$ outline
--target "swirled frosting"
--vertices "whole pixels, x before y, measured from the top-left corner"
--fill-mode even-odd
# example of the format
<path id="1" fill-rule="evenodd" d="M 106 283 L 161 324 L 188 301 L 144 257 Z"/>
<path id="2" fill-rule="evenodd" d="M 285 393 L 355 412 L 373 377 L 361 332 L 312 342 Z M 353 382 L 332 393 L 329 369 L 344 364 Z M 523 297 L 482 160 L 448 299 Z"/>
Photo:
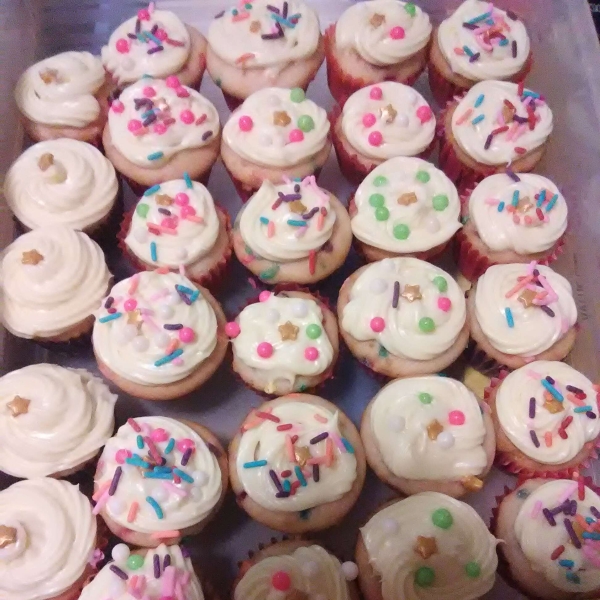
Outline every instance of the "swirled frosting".
<path id="1" fill-rule="evenodd" d="M 355 4 L 347 9 L 336 22 L 335 37 L 336 46 L 341 49 L 352 49 L 363 59 L 369 63 L 378 66 L 393 65 L 414 54 L 425 47 L 429 40 L 432 28 L 428 14 L 412 3 L 402 2 L 394 0 L 372 0 Z"/>
<path id="2" fill-rule="evenodd" d="M 212 196 L 205 186 L 197 182 L 193 182 L 188 179 L 167 181 L 148 189 L 138 203 L 132 217 L 131 227 L 125 239 L 125 243 L 134 254 L 150 265 L 175 267 L 194 263 L 209 253 L 214 246 L 219 233 L 220 224 Z M 154 259 L 151 243 L 155 243 Z"/>
<path id="3" fill-rule="evenodd" d="M 510 11 L 501 10 L 486 0 L 465 0 L 453 14 L 441 23 L 437 33 L 439 46 L 452 71 L 471 80 L 504 79 L 513 76 L 522 69 L 530 53 L 530 40 L 524 24 Z"/>
<path id="4" fill-rule="evenodd" d="M 5 249 L 0 259 L 1 309 L 3 323 L 14 335 L 27 338 L 55 336 L 78 324 L 91 315 L 106 292 L 111 278 L 101 248 L 85 234 L 60 225 L 36 229 L 19 237 Z"/>
<path id="5" fill-rule="evenodd" d="M 452 133 L 461 148 L 473 159 L 480 163 L 491 165 L 509 164 L 529 152 L 538 148 L 544 144 L 553 130 L 553 116 L 551 110 L 539 94 L 526 89 L 521 90 L 518 84 L 501 81 L 487 80 L 474 85 L 459 102 L 454 111 L 451 124 Z"/>
<path id="6" fill-rule="evenodd" d="M 496 397 L 496 410 L 501 427 L 512 443 L 530 458 L 545 464 L 558 464 L 565 463 L 575 458 L 587 442 L 594 441 L 600 434 L 600 423 L 593 384 L 585 376 L 566 364 L 558 361 L 536 361 L 509 374 L 498 389 Z"/>
<path id="7" fill-rule="evenodd" d="M 108 441 L 102 454 L 95 478 L 97 502 L 95 510 L 101 512 L 120 525 L 134 531 L 149 533 L 177 531 L 195 525 L 207 517 L 219 501 L 222 489 L 221 471 L 213 451 L 194 429 L 180 421 L 165 417 L 154 416 L 131 419 L 119 429 L 116 435 Z"/>
<path id="8" fill-rule="evenodd" d="M 112 370 L 125 379 L 145 385 L 159 385 L 184 379 L 212 354 L 217 342 L 217 318 L 210 304 L 190 280 L 177 273 L 161 273 L 146 270 L 116 284 L 97 311 L 93 334 L 94 351 L 98 358 Z"/>
<path id="9" fill-rule="evenodd" d="M 54 126 L 62 126 L 82 128 L 97 120 L 102 109 L 95 95 L 105 82 L 105 73 L 100 59 L 88 52 L 67 51 L 45 59 L 29 67 L 20 77 L 15 88 L 15 100 L 21 113 L 34 122 Z"/>
<path id="10" fill-rule="evenodd" d="M 114 204 L 118 193 L 118 183 L 114 168 L 98 149 L 91 145 L 74 139 L 63 138 L 41 142 L 27 149 L 10 167 L 4 183 L 4 195 L 9 206 L 20 222 L 30 229 L 47 226 L 64 225 L 77 229 L 84 229 L 94 225 L 107 216 Z"/>
<path id="11" fill-rule="evenodd" d="M 319 153 L 327 145 L 330 126 L 326 111 L 307 98 L 301 89 L 265 88 L 254 93 L 234 112 L 223 128 L 224 141 L 235 153 L 252 162 L 273 167 L 289 167 L 307 160 Z"/>
<path id="12" fill-rule="evenodd" d="M 67 482 L 48 478 L 38 478 L 18 482 L 0 492 L 0 526 L 2 533 L 2 547 L 0 551 L 0 594 L 4 600 L 44 600 L 60 596 L 82 577 L 95 547 L 97 526 L 89 501 L 80 491 L 78 487 Z"/>
<path id="13" fill-rule="evenodd" d="M 509 250 L 522 255 L 543 252 L 552 248 L 565 232 L 567 227 L 567 205 L 564 197 L 554 183 L 540 175 L 528 173 L 518 175 L 519 181 L 514 180 L 505 174 L 495 174 L 481 181 L 471 194 L 469 201 L 469 217 L 483 242 L 492 250 L 499 251 Z"/>
<path id="14" fill-rule="evenodd" d="M 464 296 L 457 283 L 445 272 L 432 264 L 417 259 L 404 257 L 385 260 L 369 264 L 353 283 L 348 303 L 344 306 L 341 318 L 341 327 L 355 339 L 361 341 L 376 340 L 386 351 L 398 356 L 416 360 L 430 360 L 442 354 L 455 343 L 466 321 L 466 309 Z"/>
<path id="15" fill-rule="evenodd" d="M 474 509 L 466 504 L 438 492 L 424 492 L 394 503 L 376 513 L 361 530 L 362 537 L 367 549 L 372 566 L 381 577 L 382 598 L 386 600 L 473 600 L 481 597 L 493 587 L 498 563 L 496 548 L 497 541 Z"/>
<path id="16" fill-rule="evenodd" d="M 117 101 L 112 104 L 108 119 L 108 125 L 112 141 L 119 152 L 134 164 L 148 168 L 159 168 L 181 151 L 203 147 L 213 141 L 219 134 L 220 127 L 218 114 L 214 105 L 198 92 L 179 83 L 174 75 L 166 80 L 147 78 L 143 78 L 125 89 Z"/>
<path id="17" fill-rule="evenodd" d="M 547 350 L 562 338 L 577 321 L 577 308 L 573 297 L 570 283 L 562 276 L 546 266 L 520 264 L 493 265 L 478 280 L 475 292 L 475 312 L 477 320 L 484 334 L 492 346 L 503 353 L 527 357 L 533 357 Z"/>
<path id="18" fill-rule="evenodd" d="M 356 214 L 351 218 L 352 233 L 362 242 L 390 252 L 407 253 L 428 250 L 448 241 L 460 227 L 460 201 L 455 186 L 443 172 L 424 160 L 411 157 L 396 157 L 385 162 L 374 169 L 362 182 L 355 195 Z"/>

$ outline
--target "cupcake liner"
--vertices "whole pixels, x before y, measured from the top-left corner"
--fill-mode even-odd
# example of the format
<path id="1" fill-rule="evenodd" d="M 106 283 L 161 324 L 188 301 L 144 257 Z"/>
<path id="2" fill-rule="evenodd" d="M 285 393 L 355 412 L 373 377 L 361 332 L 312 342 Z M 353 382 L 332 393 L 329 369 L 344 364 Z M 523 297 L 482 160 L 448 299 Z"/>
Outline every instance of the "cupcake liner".
<path id="1" fill-rule="evenodd" d="M 472 338 L 463 354 L 463 357 L 468 364 L 481 373 L 490 377 L 494 377 L 498 375 L 501 370 L 507 368 L 488 355 Z"/>

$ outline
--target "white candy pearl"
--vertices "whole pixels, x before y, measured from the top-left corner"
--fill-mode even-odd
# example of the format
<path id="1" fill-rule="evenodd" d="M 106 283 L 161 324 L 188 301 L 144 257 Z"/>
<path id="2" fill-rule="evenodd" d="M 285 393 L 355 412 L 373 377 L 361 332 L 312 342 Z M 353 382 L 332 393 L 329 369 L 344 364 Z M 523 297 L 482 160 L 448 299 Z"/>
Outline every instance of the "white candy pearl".
<path id="1" fill-rule="evenodd" d="M 396 432 L 400 432 L 404 430 L 406 425 L 406 421 L 404 417 L 400 416 L 391 416 L 388 421 L 391 430 Z"/>
<path id="2" fill-rule="evenodd" d="M 207 474 L 203 471 L 195 471 L 192 473 L 192 477 L 196 486 L 200 487 L 204 486 L 208 482 L 208 478 Z"/>
<path id="3" fill-rule="evenodd" d="M 178 304 L 182 301 L 177 293 L 171 293 L 165 297 L 165 302 L 169 305 L 176 305 Z"/>
<path id="4" fill-rule="evenodd" d="M 399 530 L 399 525 L 397 521 L 391 518 L 387 518 L 381 523 L 384 529 L 387 534 L 392 535 L 396 534 Z"/>
<path id="5" fill-rule="evenodd" d="M 425 227 L 429 233 L 437 233 L 440 229 L 440 225 L 439 221 L 436 216 L 431 215 L 433 216 L 428 217 L 425 223 Z"/>
<path id="6" fill-rule="evenodd" d="M 176 259 L 181 260 L 186 260 L 188 256 L 188 252 L 186 248 L 181 248 L 176 251 Z"/>
<path id="7" fill-rule="evenodd" d="M 159 316 L 165 319 L 170 319 L 174 314 L 174 310 L 171 306 L 164 304 L 159 307 L 158 312 Z"/>
<path id="8" fill-rule="evenodd" d="M 341 564 L 341 569 L 344 576 L 347 581 L 352 581 L 356 579 L 358 575 L 358 567 L 355 562 L 348 561 Z"/>
<path id="9" fill-rule="evenodd" d="M 387 282 L 383 279 L 379 278 L 372 280 L 371 287 L 371 289 L 372 293 L 376 294 L 380 294 L 386 291 L 386 290 L 388 286 Z"/>
<path id="10" fill-rule="evenodd" d="M 126 507 L 125 502 L 118 498 L 114 496 L 109 499 L 107 503 L 107 507 L 109 512 L 115 515 L 121 514 L 125 511 Z"/>
<path id="11" fill-rule="evenodd" d="M 148 231 L 145 229 L 139 228 L 134 231 L 134 237 L 137 241 L 141 243 L 145 243 L 148 239 Z"/>
<path id="12" fill-rule="evenodd" d="M 202 498 L 203 494 L 202 490 L 197 487 L 195 487 L 190 490 L 191 497 L 199 501 Z"/>
<path id="13" fill-rule="evenodd" d="M 168 492 L 167 491 L 164 487 L 160 486 L 153 489 L 151 496 L 159 503 L 167 500 L 168 496 Z"/>
<path id="14" fill-rule="evenodd" d="M 140 352 L 145 352 L 149 347 L 149 341 L 146 337 L 142 336 L 138 336 L 133 339 L 132 345 L 135 351 Z"/>
<path id="15" fill-rule="evenodd" d="M 280 317 L 280 313 L 275 309 L 271 308 L 270 310 L 269 308 L 266 314 L 266 318 L 267 322 L 272 323 L 276 323 L 279 321 Z"/>
<path id="16" fill-rule="evenodd" d="M 317 563 L 313 561 L 308 561 L 302 565 L 302 571 L 305 576 L 311 578 L 315 576 L 318 573 L 319 567 Z"/>
<path id="17" fill-rule="evenodd" d="M 418 97 L 416 93 L 411 89 L 407 89 L 409 90 L 406 90 L 406 100 L 408 104 L 413 105 L 417 102 Z"/>
<path id="18" fill-rule="evenodd" d="M 298 301 L 293 304 L 292 311 L 295 317 L 302 318 L 307 316 L 308 310 L 307 303 L 303 301 Z"/>
<path id="19" fill-rule="evenodd" d="M 130 555 L 130 550 L 126 544 L 117 544 L 112 551 L 112 559 L 117 563 L 121 564 L 126 563 Z"/>
<path id="20" fill-rule="evenodd" d="M 138 332 L 135 325 L 126 324 L 120 331 L 119 335 L 120 341 L 124 344 L 128 343 L 135 338 Z"/>
<path id="21" fill-rule="evenodd" d="M 408 116 L 404 113 L 399 113 L 396 117 L 395 122 L 398 126 L 403 127 L 407 127 L 409 123 L 409 121 Z"/>
<path id="22" fill-rule="evenodd" d="M 168 334 L 164 332 L 158 332 L 154 337 L 154 342 L 159 348 L 163 348 L 167 346 L 170 342 L 170 338 Z"/>
<path id="23" fill-rule="evenodd" d="M 452 433 L 447 431 L 442 431 L 438 436 L 436 441 L 438 445 L 443 449 L 448 449 L 452 447 L 455 443 L 455 439 Z"/>

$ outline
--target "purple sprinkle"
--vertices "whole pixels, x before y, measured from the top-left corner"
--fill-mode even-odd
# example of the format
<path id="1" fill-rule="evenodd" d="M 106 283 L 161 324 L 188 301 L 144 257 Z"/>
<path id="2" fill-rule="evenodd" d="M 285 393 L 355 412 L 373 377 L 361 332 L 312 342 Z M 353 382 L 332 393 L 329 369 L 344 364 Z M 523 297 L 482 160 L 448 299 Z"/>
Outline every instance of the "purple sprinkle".
<path id="1" fill-rule="evenodd" d="M 328 432 L 324 432 L 320 434 L 319 434 L 311 439 L 309 443 L 312 445 L 316 444 L 328 438 L 329 434 Z"/>
<path id="2" fill-rule="evenodd" d="M 161 576 L 160 560 L 158 554 L 154 554 L 153 559 L 153 564 L 154 578 L 158 580 Z"/>
<path id="3" fill-rule="evenodd" d="M 282 16 L 284 19 L 288 17 L 288 3 L 286 0 L 283 5 L 282 12 Z"/>
<path id="4" fill-rule="evenodd" d="M 553 515 L 551 513 L 547 508 L 544 508 L 543 511 L 542 511 L 546 519 L 551 526 L 556 526 L 556 522 Z"/>
<path id="5" fill-rule="evenodd" d="M 189 306 L 192 304 L 191 300 L 189 298 L 186 294 L 179 290 L 177 290 L 177 292 L 180 297 L 185 304 Z"/>
<path id="6" fill-rule="evenodd" d="M 580 549 L 582 548 L 582 544 L 573 528 L 571 521 L 565 517 L 564 521 L 564 525 L 566 529 L 575 548 Z"/>
<path id="7" fill-rule="evenodd" d="M 318 464 L 314 464 L 313 467 L 313 478 L 314 482 L 319 482 L 320 478 L 320 469 Z"/>
<path id="8" fill-rule="evenodd" d="M 302 215 L 302 217 L 304 220 L 308 220 L 312 218 L 318 211 L 319 213 L 319 207 L 314 207 L 314 208 L 309 211 L 309 212 Z"/>
<path id="9" fill-rule="evenodd" d="M 596 519 L 600 519 L 600 512 L 596 507 L 592 506 L 591 505 L 590 510 L 591 513 Z"/>
<path id="10" fill-rule="evenodd" d="M 164 47 L 162 46 L 157 46 L 153 48 L 152 48 L 147 51 L 147 54 L 151 55 L 153 54 L 164 50 Z"/>
<path id="11" fill-rule="evenodd" d="M 182 466 L 186 466 L 192 453 L 192 448 L 188 447 L 184 452 L 184 453 L 181 460 L 181 464 Z"/>
<path id="12" fill-rule="evenodd" d="M 291 202 L 296 200 L 300 200 L 302 198 L 301 194 L 297 193 L 293 194 L 283 194 L 282 192 L 278 192 L 279 199 L 280 197 L 283 202 Z"/>
<path id="13" fill-rule="evenodd" d="M 206 131 L 202 136 L 202 141 L 206 141 L 207 140 L 214 135 L 212 131 Z"/>
<path id="14" fill-rule="evenodd" d="M 153 108 L 153 103 L 150 99 L 146 98 L 137 98 L 135 99 L 134 100 L 134 106 L 135 110 L 139 110 L 141 108 L 145 106 L 149 106 L 149 108 Z M 150 102 L 150 105 L 147 104 Z"/>
<path id="15" fill-rule="evenodd" d="M 154 35 L 158 29 L 158 24 L 154 24 L 151 29 L 151 33 Z"/>
<path id="16" fill-rule="evenodd" d="M 266 7 L 269 11 L 274 13 L 276 14 L 280 14 L 280 10 L 276 7 L 272 5 L 267 5 Z"/>
<path id="17" fill-rule="evenodd" d="M 484 150 L 488 150 L 490 147 L 494 136 L 491 132 L 487 137 L 484 146 Z"/>
<path id="18" fill-rule="evenodd" d="M 169 566 L 171 565 L 171 556 L 168 554 L 166 554 L 164 558 L 163 565 L 163 571 Z"/>
<path id="19" fill-rule="evenodd" d="M 177 324 L 164 324 L 163 326 L 165 330 L 179 330 L 183 328 L 183 325 L 179 323 Z"/>
<path id="20" fill-rule="evenodd" d="M 184 558 L 188 558 L 191 556 L 190 552 L 188 548 L 184 546 L 180 546 L 181 551 Z"/>
<path id="21" fill-rule="evenodd" d="M 470 30 L 474 30 L 478 29 L 478 25 L 474 23 L 471 23 L 465 22 L 461 25 L 465 28 Z"/>
<path id="22" fill-rule="evenodd" d="M 577 513 L 577 501 L 575 500 L 571 500 L 570 503 L 570 510 L 569 512 L 571 516 L 575 516 Z"/>
<path id="23" fill-rule="evenodd" d="M 476 62 L 480 57 L 480 53 L 478 52 L 479 53 L 474 53 L 473 55 L 469 57 L 469 62 L 472 63 Z"/>
<path id="24" fill-rule="evenodd" d="M 321 251 L 326 252 L 328 253 L 333 251 L 333 245 L 329 240 L 321 247 Z"/>
<path id="25" fill-rule="evenodd" d="M 517 41 L 515 40 L 513 40 L 511 45 L 512 53 L 512 57 L 515 58 L 517 57 Z"/>
<path id="26" fill-rule="evenodd" d="M 140 19 L 136 19 L 135 30 L 136 33 L 139 33 L 141 30 L 141 23 Z"/>
<path id="27" fill-rule="evenodd" d="M 223 17 L 225 13 L 225 11 L 223 10 L 214 16 L 214 19 L 218 19 Z"/>
<path id="28" fill-rule="evenodd" d="M 519 177 L 510 169 L 507 168 L 506 171 L 507 176 L 509 176 L 512 180 L 516 182 L 520 182 L 521 181 Z"/>
<path id="29" fill-rule="evenodd" d="M 528 118 L 519 116 L 515 114 L 513 117 L 513 120 L 518 123 L 522 124 L 524 123 L 528 123 Z"/>
<path id="30" fill-rule="evenodd" d="M 539 305 L 539 308 L 549 316 L 551 317 L 555 317 L 555 312 L 549 307 L 545 305 Z"/>
<path id="31" fill-rule="evenodd" d="M 114 298 L 111 296 L 109 296 L 106 300 L 104 307 L 108 309 L 109 308 L 111 307 L 114 302 Z"/>
<path id="32" fill-rule="evenodd" d="M 538 269 L 534 269 L 533 274 L 536 277 L 538 277 L 540 273 Z"/>
<path id="33" fill-rule="evenodd" d="M 510 19 L 514 21 L 518 20 L 518 16 L 512 11 L 507 9 L 506 14 Z"/>
<path id="34" fill-rule="evenodd" d="M 277 497 L 275 498 L 288 498 L 290 495 L 290 493 L 286 491 L 281 491 L 283 492 L 277 492 L 275 496 Z"/>
<path id="35" fill-rule="evenodd" d="M 270 471 L 269 469 L 269 474 L 274 484 L 278 491 L 278 492 L 282 492 L 284 491 L 280 481 L 275 471 L 271 469 Z"/>
<path id="36" fill-rule="evenodd" d="M 555 381 L 551 376 L 546 376 L 546 381 L 552 385 L 555 385 L 556 382 Z"/>
<path id="37" fill-rule="evenodd" d="M 570 508 L 570 500 L 566 499 L 563 503 L 549 511 L 552 516 L 555 516 L 561 513 L 565 512 L 566 515 L 568 513 L 567 512 Z"/>
<path id="38" fill-rule="evenodd" d="M 109 567 L 110 570 L 123 580 L 128 580 L 128 575 L 121 569 L 117 566 L 113 564 Z"/>
<path id="39" fill-rule="evenodd" d="M 588 411 L 585 413 L 588 418 L 593 419 L 597 419 L 596 414 L 591 411 Z"/>
<path id="40" fill-rule="evenodd" d="M 530 430 L 530 434 L 532 441 L 536 448 L 538 448 L 540 447 L 540 443 L 537 436 L 536 432 L 534 430 Z"/>
<path id="41" fill-rule="evenodd" d="M 127 33 L 127 37 L 130 39 L 136 40 L 137 38 L 137 36 L 133 33 Z"/>
<path id="42" fill-rule="evenodd" d="M 295 184 L 293 189 L 294 189 L 295 194 L 300 192 L 300 186 L 299 184 Z"/>
<path id="43" fill-rule="evenodd" d="M 209 442 L 208 444 L 207 442 L 207 446 L 210 452 L 213 453 L 218 459 L 221 455 L 221 452 L 219 448 L 213 444 Z"/>
<path id="44" fill-rule="evenodd" d="M 536 410 L 536 401 L 535 397 L 531 397 L 530 399 L 529 406 L 529 416 L 530 420 L 535 418 Z"/>
<path id="45" fill-rule="evenodd" d="M 108 492 L 108 496 L 113 496 L 115 493 L 122 474 L 122 467 L 118 466 L 115 470 Z"/>
<path id="46" fill-rule="evenodd" d="M 279 39 L 283 37 L 283 33 L 282 33 L 276 32 L 278 33 L 262 34 L 261 35 L 261 39 L 266 40 L 272 40 Z"/>
<path id="47" fill-rule="evenodd" d="M 577 394 L 582 394 L 583 392 L 583 390 L 579 388 L 572 385 L 567 385 L 565 386 L 567 391 Z"/>
<path id="48" fill-rule="evenodd" d="M 400 284 L 398 281 L 394 281 L 393 292 L 392 305 L 393 309 L 398 307 L 400 291 Z"/>
<path id="49" fill-rule="evenodd" d="M 171 216 L 172 212 L 167 209 L 160 207 L 158 209 L 159 214 L 160 213 L 169 216 Z"/>

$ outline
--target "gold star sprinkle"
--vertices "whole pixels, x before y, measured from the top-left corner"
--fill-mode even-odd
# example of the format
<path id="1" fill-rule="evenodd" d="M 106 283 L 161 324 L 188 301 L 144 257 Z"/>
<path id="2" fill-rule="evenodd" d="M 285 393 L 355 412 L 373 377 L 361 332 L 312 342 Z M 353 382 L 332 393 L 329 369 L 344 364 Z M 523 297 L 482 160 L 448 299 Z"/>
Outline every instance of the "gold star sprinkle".
<path id="1" fill-rule="evenodd" d="M 138 309 L 127 312 L 127 324 L 134 325 L 137 327 L 138 331 L 140 330 L 143 322 L 140 310 Z"/>
<path id="2" fill-rule="evenodd" d="M 261 30 L 261 26 L 260 21 L 255 20 L 250 23 L 250 28 L 249 28 L 251 33 L 259 33 Z"/>
<path id="3" fill-rule="evenodd" d="M 404 193 L 398 197 L 398 201 L 397 199 L 398 204 L 405 206 L 408 206 L 412 204 L 417 202 L 417 195 L 413 192 L 407 192 L 409 193 Z"/>
<path id="4" fill-rule="evenodd" d="M 21 263 L 23 264 L 36 265 L 40 262 L 44 260 L 44 256 L 39 253 L 36 249 L 26 251 L 22 253 Z"/>
<path id="5" fill-rule="evenodd" d="M 4 525 L 0 525 L 0 549 L 3 549 L 10 545 L 16 543 L 17 539 L 17 532 L 16 528 L 10 527 Z"/>
<path id="6" fill-rule="evenodd" d="M 519 200 L 516 208 L 517 212 L 521 213 L 525 213 L 531 209 L 532 207 L 533 209 L 533 204 L 529 198 L 530 197 L 524 196 L 526 197 L 519 198 Z"/>
<path id="7" fill-rule="evenodd" d="M 543 408 L 552 414 L 558 413 L 564 410 L 563 403 L 557 400 L 549 392 L 545 391 L 544 394 L 544 401 Z"/>
<path id="8" fill-rule="evenodd" d="M 40 72 L 40 77 L 45 84 L 59 83 L 63 82 L 57 69 L 48 68 Z"/>
<path id="9" fill-rule="evenodd" d="M 12 401 L 7 404 L 8 409 L 10 410 L 13 417 L 17 417 L 23 414 L 27 414 L 29 409 L 30 400 L 21 397 L 17 395 L 13 399 Z"/>
<path id="10" fill-rule="evenodd" d="M 388 105 L 380 109 L 380 116 L 383 121 L 387 123 L 393 123 L 398 113 L 390 103 Z"/>
<path id="11" fill-rule="evenodd" d="M 479 478 L 475 476 L 469 475 L 471 476 L 466 476 L 462 477 L 461 482 L 464 488 L 468 490 L 473 492 L 481 490 L 483 488 L 484 482 Z"/>
<path id="12" fill-rule="evenodd" d="M 40 170 L 44 172 L 51 167 L 54 163 L 54 158 L 53 154 L 49 153 L 43 153 L 38 160 L 38 166 Z"/>
<path id="13" fill-rule="evenodd" d="M 292 121 L 290 117 L 286 111 L 275 111 L 273 114 L 273 125 L 285 127 Z"/>
<path id="14" fill-rule="evenodd" d="M 377 13 L 373 14 L 370 20 L 370 24 L 375 28 L 377 28 L 381 26 L 386 20 L 385 15 Z"/>
<path id="15" fill-rule="evenodd" d="M 291 323 L 292 322 L 288 321 L 287 322 L 279 326 L 278 329 L 281 336 L 282 341 L 289 341 L 287 340 L 295 341 L 299 332 L 299 328 Z"/>
<path id="16" fill-rule="evenodd" d="M 166 194 L 158 194 L 156 197 L 156 202 L 158 205 L 165 206 L 171 206 L 173 203 L 173 198 L 172 198 Z"/>
<path id="17" fill-rule="evenodd" d="M 307 207 L 299 200 L 294 200 L 288 204 L 289 209 L 293 212 L 297 214 L 302 214 L 306 212 L 307 211 Z"/>
<path id="18" fill-rule="evenodd" d="M 440 434 L 444 429 L 443 425 L 436 419 L 435 419 L 427 425 L 427 432 L 430 440 L 436 440 Z"/>
<path id="19" fill-rule="evenodd" d="M 401 295 L 404 298 L 409 302 L 413 303 L 413 301 L 422 299 L 421 289 L 419 285 L 405 285 L 404 289 Z"/>
<path id="20" fill-rule="evenodd" d="M 299 447 L 295 447 L 294 451 L 296 460 L 300 467 L 304 467 L 309 459 L 312 457 L 309 448 L 305 446 L 301 446 Z"/>
<path id="21" fill-rule="evenodd" d="M 525 308 L 529 308 L 536 305 L 533 304 L 533 300 L 536 298 L 537 294 L 534 290 L 524 289 L 518 297 L 518 300 L 522 303 Z"/>
<path id="22" fill-rule="evenodd" d="M 514 116 L 516 113 L 516 109 L 506 105 L 503 105 L 502 110 L 502 116 L 505 122 L 505 124 L 510 124 L 513 120 Z"/>
<path id="23" fill-rule="evenodd" d="M 419 554 L 423 559 L 427 559 L 438 552 L 436 538 L 432 537 L 418 536 L 416 543 L 413 549 L 415 553 Z"/>

